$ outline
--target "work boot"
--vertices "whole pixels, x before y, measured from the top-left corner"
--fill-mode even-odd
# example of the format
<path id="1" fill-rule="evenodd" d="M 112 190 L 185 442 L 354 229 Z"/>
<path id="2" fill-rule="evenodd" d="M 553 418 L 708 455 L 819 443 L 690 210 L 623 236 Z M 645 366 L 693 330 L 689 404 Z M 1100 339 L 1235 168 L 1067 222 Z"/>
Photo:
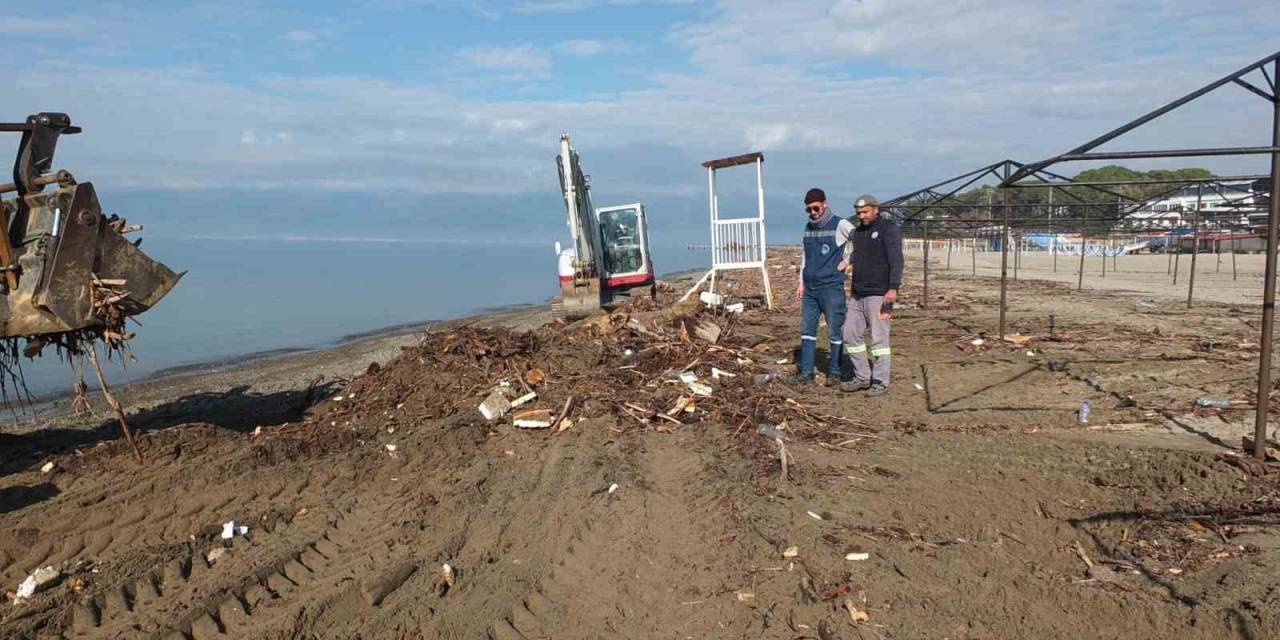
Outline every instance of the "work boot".
<path id="1" fill-rule="evenodd" d="M 841 392 L 847 392 L 851 393 L 866 390 L 870 388 L 871 384 L 869 380 L 863 380 L 855 379 L 841 383 L 840 388 Z"/>
<path id="2" fill-rule="evenodd" d="M 886 394 L 889 390 L 886 384 L 878 382 L 872 382 L 867 391 L 867 396 L 880 396 Z"/>
<path id="3" fill-rule="evenodd" d="M 828 374 L 825 378 L 823 385 L 824 387 L 831 388 L 841 385 L 842 383 L 838 375 L 834 374 Z"/>
<path id="4" fill-rule="evenodd" d="M 807 376 L 796 374 L 786 375 L 785 382 L 794 386 L 808 386 L 814 382 L 814 377 L 812 374 Z"/>

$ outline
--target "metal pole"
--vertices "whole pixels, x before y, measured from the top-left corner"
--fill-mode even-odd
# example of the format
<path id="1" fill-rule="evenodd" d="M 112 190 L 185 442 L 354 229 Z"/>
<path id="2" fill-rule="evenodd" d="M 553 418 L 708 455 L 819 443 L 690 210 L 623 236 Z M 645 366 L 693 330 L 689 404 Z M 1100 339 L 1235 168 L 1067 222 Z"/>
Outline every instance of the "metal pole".
<path id="1" fill-rule="evenodd" d="M 947 243 L 947 255 L 946 270 L 949 271 L 951 264 L 951 258 L 954 241 L 952 238 L 948 238 Z"/>
<path id="2" fill-rule="evenodd" d="M 928 220 L 923 221 L 923 258 L 924 262 L 923 275 L 923 292 L 921 308 L 928 309 L 929 291 L 929 249 L 930 249 Z"/>
<path id="3" fill-rule="evenodd" d="M 1214 246 L 1216 262 L 1216 272 L 1221 273 L 1221 254 L 1220 250 L 1221 246 L 1220 230 L 1221 228 L 1219 224 L 1219 231 L 1214 233 Z"/>
<path id="4" fill-rule="evenodd" d="M 1264 282 L 1264 297 L 1260 346 L 1259 370 L 1255 420 L 1254 445 L 1254 458 L 1264 461 L 1266 453 L 1266 433 L 1271 383 L 1271 362 L 1275 311 L 1278 228 L 1280 224 L 1280 152 L 1272 155 L 1266 263 Z M 1273 144 L 1280 144 L 1280 98 L 1274 102 L 1273 125 Z M 1280 61 L 1276 61 L 1275 68 L 1276 76 L 1280 76 Z"/>
<path id="5" fill-rule="evenodd" d="M 1114 245 L 1109 234 L 1109 244 L 1113 245 L 1111 246 L 1112 256 L 1112 269 L 1113 273 L 1118 272 L 1118 259 L 1119 251 Z"/>
<path id="6" fill-rule="evenodd" d="M 1080 263 L 1079 267 L 1078 284 L 1077 290 L 1082 292 L 1083 284 L 1083 276 L 1085 268 L 1085 260 L 1087 245 L 1087 234 L 1086 230 L 1087 224 L 1087 207 L 1083 212 L 1081 228 Z"/>
<path id="7" fill-rule="evenodd" d="M 977 235 L 975 234 L 971 241 L 971 245 L 972 253 L 971 251 L 972 265 L 972 275 L 976 276 L 976 266 L 977 244 Z"/>
<path id="8" fill-rule="evenodd" d="M 1177 253 L 1175 256 L 1173 271 L 1173 279 L 1172 283 L 1175 287 L 1177 284 L 1178 275 L 1180 268 L 1181 240 L 1179 236 L 1177 239 Z"/>
<path id="9" fill-rule="evenodd" d="M 1238 239 L 1234 230 L 1232 232 L 1232 249 L 1231 253 L 1232 261 L 1232 269 L 1233 281 L 1236 281 L 1237 277 L 1237 263 L 1236 254 L 1238 250 Z"/>
<path id="10" fill-rule="evenodd" d="M 1101 274 L 1104 279 L 1106 275 L 1107 262 L 1106 260 L 1110 242 L 1110 231 L 1108 231 L 1107 235 L 1104 239 L 1103 247 L 1100 253 L 1101 255 L 1102 270 Z"/>
<path id="11" fill-rule="evenodd" d="M 1008 246 L 1009 238 L 1010 192 L 1006 189 L 1002 189 L 1003 214 L 1004 220 L 1002 235 L 1001 280 L 1001 290 L 999 324 L 999 337 L 1002 341 L 1005 336 L 1007 301 L 1008 267 Z"/>
<path id="12" fill-rule="evenodd" d="M 1014 273 L 1013 278 L 1016 282 L 1018 278 L 1018 274 L 1020 262 L 1020 258 L 1022 247 L 1022 237 L 1021 232 L 1018 232 L 1014 247 Z"/>
<path id="13" fill-rule="evenodd" d="M 1167 266 L 1167 274 L 1172 274 L 1173 270 L 1173 252 L 1172 254 L 1173 233 L 1172 228 L 1167 235 L 1166 246 L 1165 250 L 1167 254 L 1168 263 Z"/>
<path id="14" fill-rule="evenodd" d="M 1195 211 L 1193 213 L 1193 250 L 1191 260 L 1188 284 L 1187 307 L 1191 309 L 1193 302 L 1193 294 L 1199 243 L 1200 213 L 1203 183 L 1197 184 L 1197 198 Z"/>
<path id="15" fill-rule="evenodd" d="M 1053 198 L 1054 190 L 1051 186 L 1049 189 L 1049 209 L 1048 216 L 1050 221 L 1051 245 L 1053 253 L 1053 270 L 1055 274 L 1058 270 L 1058 254 L 1057 249 L 1058 239 L 1057 228 L 1052 224 L 1053 212 Z"/>

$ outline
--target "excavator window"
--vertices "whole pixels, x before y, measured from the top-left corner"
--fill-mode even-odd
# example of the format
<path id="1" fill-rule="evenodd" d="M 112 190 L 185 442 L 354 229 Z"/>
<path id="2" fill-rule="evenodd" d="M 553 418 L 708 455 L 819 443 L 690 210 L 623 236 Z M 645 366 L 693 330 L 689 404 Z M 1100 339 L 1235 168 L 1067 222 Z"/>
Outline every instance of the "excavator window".
<path id="1" fill-rule="evenodd" d="M 604 248 L 605 266 L 606 270 L 609 274 L 632 273 L 644 270 L 643 244 L 641 239 L 639 210 L 631 208 L 601 212 L 599 219 Z"/>

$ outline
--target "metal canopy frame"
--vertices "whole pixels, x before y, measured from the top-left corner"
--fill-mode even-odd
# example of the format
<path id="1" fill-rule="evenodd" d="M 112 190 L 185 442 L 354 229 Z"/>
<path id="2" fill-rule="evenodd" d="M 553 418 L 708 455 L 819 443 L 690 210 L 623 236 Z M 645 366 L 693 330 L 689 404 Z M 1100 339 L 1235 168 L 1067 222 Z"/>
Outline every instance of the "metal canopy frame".
<path id="1" fill-rule="evenodd" d="M 1261 461 L 1266 455 L 1266 432 L 1271 390 L 1271 363 L 1274 333 L 1277 268 L 1277 244 L 1280 239 L 1280 199 L 1275 192 L 1280 185 L 1280 92 L 1277 88 L 1277 81 L 1280 77 L 1280 51 L 1235 71 L 1186 95 L 1064 153 L 1021 167 L 1006 177 L 998 186 L 1003 195 L 1001 203 L 1008 218 L 1010 189 L 1023 180 L 1059 163 L 1092 160 L 1143 159 L 1189 157 L 1271 155 L 1265 270 L 1254 432 L 1253 456 Z M 1272 104 L 1272 135 L 1269 145 L 1245 147 L 1118 151 L 1094 151 L 1099 147 L 1228 85 L 1234 85 Z M 1003 331 L 1007 275 L 1002 273 L 1001 335 Z"/>

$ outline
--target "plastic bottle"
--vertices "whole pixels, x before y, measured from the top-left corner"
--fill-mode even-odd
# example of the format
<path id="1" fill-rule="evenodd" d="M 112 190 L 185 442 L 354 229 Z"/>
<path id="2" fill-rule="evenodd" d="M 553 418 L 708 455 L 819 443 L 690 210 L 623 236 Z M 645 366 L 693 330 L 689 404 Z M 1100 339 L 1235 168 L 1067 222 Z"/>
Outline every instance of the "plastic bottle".
<path id="1" fill-rule="evenodd" d="M 1193 406 L 1198 407 L 1220 408 L 1225 409 L 1230 407 L 1230 399 L 1223 397 L 1198 397 L 1193 402 Z"/>
<path id="2" fill-rule="evenodd" d="M 1089 420 L 1091 405 L 1090 401 L 1086 399 L 1082 401 L 1078 413 L 1078 423 L 1083 424 L 1087 424 Z"/>

